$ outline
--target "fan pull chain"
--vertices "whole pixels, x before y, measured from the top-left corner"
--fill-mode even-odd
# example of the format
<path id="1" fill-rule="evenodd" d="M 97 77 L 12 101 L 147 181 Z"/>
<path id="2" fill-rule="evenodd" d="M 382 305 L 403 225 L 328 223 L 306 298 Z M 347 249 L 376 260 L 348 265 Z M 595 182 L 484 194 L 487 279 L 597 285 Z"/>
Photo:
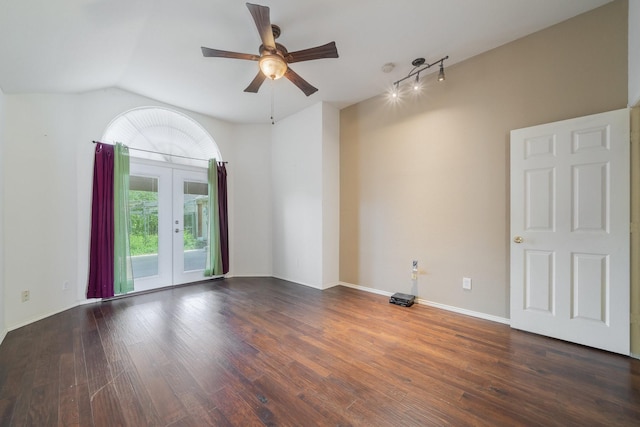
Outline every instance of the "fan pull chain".
<path id="1" fill-rule="evenodd" d="M 275 124 L 274 115 L 274 107 L 275 85 L 274 80 L 271 79 L 271 84 L 270 82 L 271 88 L 271 124 L 273 125 Z"/>

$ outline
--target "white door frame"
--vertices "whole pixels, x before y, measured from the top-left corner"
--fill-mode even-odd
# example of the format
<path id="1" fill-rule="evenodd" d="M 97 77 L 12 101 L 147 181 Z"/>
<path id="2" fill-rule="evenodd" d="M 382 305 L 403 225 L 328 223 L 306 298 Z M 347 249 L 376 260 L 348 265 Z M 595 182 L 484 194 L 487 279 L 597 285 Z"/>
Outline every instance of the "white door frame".
<path id="1" fill-rule="evenodd" d="M 202 270 L 183 272 L 184 267 L 182 197 L 182 180 L 187 179 L 207 183 L 207 169 L 183 165 L 179 165 L 131 157 L 130 162 L 130 175 L 150 177 L 159 179 L 158 196 L 158 238 L 159 242 L 158 265 L 158 274 L 146 277 L 139 277 L 134 280 L 134 292 L 143 291 L 180 284 L 194 282 L 206 279 Z"/>

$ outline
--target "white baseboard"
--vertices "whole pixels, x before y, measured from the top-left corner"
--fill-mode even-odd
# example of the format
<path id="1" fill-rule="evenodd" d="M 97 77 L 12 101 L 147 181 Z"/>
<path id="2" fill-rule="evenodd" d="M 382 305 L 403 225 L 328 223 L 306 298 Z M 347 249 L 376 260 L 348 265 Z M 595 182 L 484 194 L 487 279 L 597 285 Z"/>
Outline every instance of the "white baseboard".
<path id="1" fill-rule="evenodd" d="M 75 302 L 75 303 L 60 309 L 32 318 L 27 321 L 22 322 L 16 325 L 13 325 L 8 328 L 8 331 L 12 331 L 28 325 L 35 322 L 42 320 L 46 318 L 74 308 L 80 305 L 87 304 L 95 302 L 99 302 L 102 300 L 96 299 L 92 299 L 88 300 L 84 300 Z"/>
<path id="2" fill-rule="evenodd" d="M 370 288 L 366 287 L 349 283 L 345 282 L 339 282 L 339 285 L 363 291 L 376 294 L 386 296 L 390 296 L 394 293 L 372 288 Z"/>
<path id="3" fill-rule="evenodd" d="M 484 313 L 461 308 L 447 305 L 422 299 L 418 299 L 418 303 L 420 304 L 429 306 L 470 316 L 499 323 L 510 325 L 510 319 Z"/>
<path id="4" fill-rule="evenodd" d="M 88 299 L 80 300 L 64 308 L 50 312 L 46 314 L 35 317 L 27 321 L 22 322 L 16 325 L 10 326 L 6 332 L 2 336 L 1 334 L 3 340 L 6 333 L 38 321 L 57 314 L 70 309 L 83 305 L 101 302 L 105 300 L 98 298 L 90 298 Z M 168 286 L 166 287 L 161 287 L 153 289 L 151 291 L 166 289 L 170 289 L 176 286 Z M 216 276 L 212 278 L 223 278 L 226 276 Z M 201 282 L 209 281 L 211 279 L 206 279 Z M 144 294 L 144 291 L 140 292 Z M 0 339 L 0 344 L 2 341 Z"/>
<path id="5" fill-rule="evenodd" d="M 324 290 L 337 286 L 341 284 L 340 282 L 336 282 L 330 283 L 323 285 L 317 286 L 319 285 L 314 285 L 307 283 L 301 282 L 297 280 L 291 279 L 286 277 L 274 275 L 270 275 L 272 276 L 259 276 L 262 277 L 271 277 L 282 280 L 309 287 L 320 290 Z M 256 277 L 258 276 L 254 276 L 252 277 Z"/>
<path id="6" fill-rule="evenodd" d="M 269 277 L 275 277 L 271 274 L 266 274 L 262 273 L 258 274 L 246 274 L 242 273 L 244 274 L 238 274 L 228 275 L 230 274 L 225 275 L 225 278 L 231 278 L 256 277 L 262 277 L 260 278 Z"/>
<path id="7" fill-rule="evenodd" d="M 320 290 L 324 289 L 320 286 L 302 282 L 300 281 L 289 278 L 283 276 L 273 275 L 274 278 L 286 281 L 305 286 Z"/>
<path id="8" fill-rule="evenodd" d="M 417 303 L 423 305 L 434 307 L 453 312 L 495 322 L 506 324 L 511 324 L 509 319 L 474 311 L 417 298 Z M 317 289 L 322 290 L 328 289 L 339 285 L 367 292 L 385 296 L 392 296 L 392 292 L 385 291 L 344 282 L 331 283 L 322 287 L 317 286 L 278 276 L 259 276 L 262 277 L 272 277 Z M 100 299 L 89 299 L 78 301 L 74 304 L 69 306 L 9 327 L 4 333 L 0 334 L 0 344 L 8 332 L 70 309 L 81 305 L 94 303 L 103 301 Z M 632 355 L 632 357 L 640 358 L 638 355 Z M 246 276 L 249 277 L 258 277 L 256 276 Z M 238 278 L 243 276 L 234 276 Z"/>
<path id="9" fill-rule="evenodd" d="M 340 285 L 340 282 L 333 282 L 335 283 L 330 283 L 322 286 L 324 290 L 332 288 Z"/>
<path id="10" fill-rule="evenodd" d="M 495 322 L 510 325 L 510 319 L 484 313 L 447 305 L 418 298 L 416 298 L 416 302 L 421 305 L 425 305 L 465 315 Z M 394 293 L 381 290 L 343 282 L 339 282 L 339 285 L 380 295 L 390 296 Z"/>
<path id="11" fill-rule="evenodd" d="M 8 332 L 6 329 L 0 333 L 0 343 L 1 345 Z"/>

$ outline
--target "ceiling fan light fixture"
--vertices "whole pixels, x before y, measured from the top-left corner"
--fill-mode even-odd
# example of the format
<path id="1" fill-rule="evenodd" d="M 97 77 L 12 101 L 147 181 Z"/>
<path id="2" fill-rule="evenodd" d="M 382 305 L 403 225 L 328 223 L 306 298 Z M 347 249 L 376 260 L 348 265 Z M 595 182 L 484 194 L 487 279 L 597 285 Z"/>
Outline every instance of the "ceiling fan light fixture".
<path id="1" fill-rule="evenodd" d="M 262 42 L 258 49 L 259 55 L 251 54 L 201 47 L 202 54 L 206 57 L 228 58 L 254 61 L 258 62 L 259 70 L 254 78 L 243 91 L 256 94 L 266 79 L 275 80 L 284 77 L 291 82 L 308 97 L 318 90 L 289 67 L 289 64 L 325 58 L 339 58 L 338 52 L 334 41 L 318 46 L 297 51 L 290 52 L 281 44 L 274 42 L 282 33 L 279 26 L 271 24 L 269 7 L 250 3 L 246 3 Z"/>
<path id="2" fill-rule="evenodd" d="M 268 78 L 272 80 L 276 80 L 284 76 L 287 70 L 287 64 L 281 56 L 277 54 L 266 54 L 261 57 L 259 61 L 259 65 L 260 69 L 264 75 Z"/>

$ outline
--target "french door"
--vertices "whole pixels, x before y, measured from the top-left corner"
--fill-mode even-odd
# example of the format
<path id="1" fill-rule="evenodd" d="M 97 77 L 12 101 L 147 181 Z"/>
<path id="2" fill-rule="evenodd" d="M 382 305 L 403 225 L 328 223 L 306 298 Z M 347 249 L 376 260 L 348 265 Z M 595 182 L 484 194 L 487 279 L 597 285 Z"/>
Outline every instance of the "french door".
<path id="1" fill-rule="evenodd" d="M 142 291 L 203 280 L 206 263 L 206 249 L 208 245 L 208 189 L 206 169 L 168 167 L 151 163 L 140 163 L 132 161 L 130 171 L 130 209 L 131 223 L 130 240 L 135 291 Z"/>

